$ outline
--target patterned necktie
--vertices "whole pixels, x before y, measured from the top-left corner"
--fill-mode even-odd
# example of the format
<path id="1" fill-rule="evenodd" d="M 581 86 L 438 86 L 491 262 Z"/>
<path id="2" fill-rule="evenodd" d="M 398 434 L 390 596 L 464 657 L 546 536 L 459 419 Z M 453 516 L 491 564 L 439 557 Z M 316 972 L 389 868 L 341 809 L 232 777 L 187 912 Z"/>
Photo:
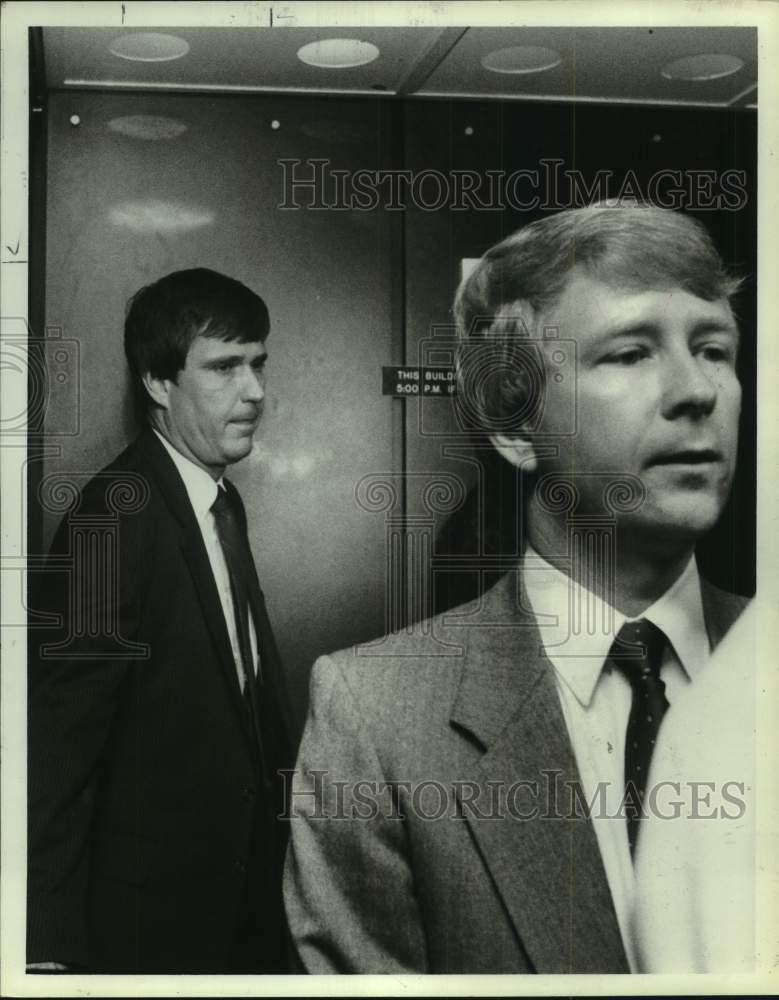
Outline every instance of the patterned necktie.
<path id="1" fill-rule="evenodd" d="M 250 708 L 254 697 L 255 666 L 252 657 L 249 623 L 249 591 L 252 568 L 248 539 L 242 529 L 234 504 L 226 490 L 220 486 L 216 499 L 210 509 L 214 516 L 217 532 L 227 564 L 234 609 L 236 630 L 242 662 L 236 664 L 240 683 Z"/>
<path id="2" fill-rule="evenodd" d="M 623 624 L 609 652 L 608 661 L 626 676 L 632 688 L 632 703 L 626 731 L 625 746 L 625 808 L 630 849 L 633 854 L 637 840 L 652 753 L 663 716 L 669 705 L 665 697 L 665 685 L 660 676 L 660 664 L 667 641 L 665 634 L 646 618 Z"/>

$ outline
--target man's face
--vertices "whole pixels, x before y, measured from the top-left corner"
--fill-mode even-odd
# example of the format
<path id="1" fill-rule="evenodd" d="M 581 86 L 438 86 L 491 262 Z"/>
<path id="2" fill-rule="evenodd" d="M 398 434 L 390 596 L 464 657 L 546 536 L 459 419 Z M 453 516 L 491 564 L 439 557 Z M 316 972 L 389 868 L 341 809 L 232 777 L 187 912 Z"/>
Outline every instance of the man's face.
<path id="1" fill-rule="evenodd" d="M 561 337 L 577 341 L 577 434 L 558 438 L 561 453 L 555 458 L 538 460 L 539 473 L 555 472 L 573 480 L 580 494 L 578 513 L 603 513 L 603 479 L 577 478 L 577 473 L 629 474 L 641 478 L 647 497 L 638 511 L 621 517 L 621 523 L 637 541 L 695 540 L 715 524 L 725 506 L 735 467 L 741 392 L 734 368 L 739 334 L 727 300 L 708 302 L 680 288 L 639 291 L 611 287 L 575 269 L 557 305 L 547 312 L 543 322 L 558 325 Z M 549 406 L 537 428 L 546 436 L 567 431 L 560 406 Z M 553 341 L 543 344 L 547 355 L 556 349 Z"/>
<path id="2" fill-rule="evenodd" d="M 162 380 L 167 404 L 159 414 L 172 444 L 181 452 L 216 478 L 220 476 L 225 466 L 243 459 L 251 451 L 254 433 L 261 417 L 264 397 L 266 349 L 262 342 L 241 343 L 197 336 L 191 344 L 184 367 L 178 374 L 176 381 Z"/>

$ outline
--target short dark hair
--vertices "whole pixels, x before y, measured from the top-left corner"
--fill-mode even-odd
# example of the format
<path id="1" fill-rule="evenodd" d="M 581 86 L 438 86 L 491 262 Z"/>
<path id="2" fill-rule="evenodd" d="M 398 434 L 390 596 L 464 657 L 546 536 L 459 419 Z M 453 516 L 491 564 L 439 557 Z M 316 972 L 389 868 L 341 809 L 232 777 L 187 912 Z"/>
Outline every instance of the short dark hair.
<path id="1" fill-rule="evenodd" d="M 560 298 L 575 266 L 611 286 L 639 290 L 680 287 L 704 300 L 732 299 L 742 283 L 727 272 L 716 248 L 704 225 L 688 215 L 646 204 L 614 202 L 566 210 L 527 225 L 488 250 L 458 288 L 454 308 L 458 337 L 458 399 L 484 433 L 504 429 L 519 412 L 532 412 L 535 405 L 527 400 L 528 385 L 538 386 L 538 371 L 515 371 L 517 359 L 534 357 L 528 350 L 528 337 L 536 332 L 542 315 Z M 477 377 L 468 356 L 476 349 L 479 353 Z"/>
<path id="2" fill-rule="evenodd" d="M 268 310 L 262 298 L 238 281 L 209 269 L 196 268 L 174 272 L 139 290 L 128 302 L 124 333 L 124 348 L 138 402 L 144 410 L 148 410 L 151 400 L 143 385 L 143 376 L 147 374 L 174 381 L 185 365 L 187 354 L 194 339 L 198 336 L 245 343 L 263 341 L 267 338 L 270 327 Z"/>

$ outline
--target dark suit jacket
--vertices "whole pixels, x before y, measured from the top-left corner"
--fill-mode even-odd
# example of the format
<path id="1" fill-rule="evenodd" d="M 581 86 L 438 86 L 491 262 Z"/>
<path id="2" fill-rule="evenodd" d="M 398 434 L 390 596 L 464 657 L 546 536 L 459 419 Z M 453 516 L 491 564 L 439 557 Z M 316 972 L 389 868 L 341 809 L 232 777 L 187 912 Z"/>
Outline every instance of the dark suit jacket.
<path id="1" fill-rule="evenodd" d="M 299 755 L 285 882 L 285 903 L 298 954 L 309 972 L 625 973 L 629 970 L 593 826 L 585 816 L 571 811 L 571 784 L 579 780 L 551 666 L 543 651 L 540 634 L 513 571 L 475 603 L 417 626 L 413 635 L 396 634 L 367 649 L 343 651 L 318 661 L 312 675 L 310 712 Z M 715 646 L 746 603 L 703 584 L 703 607 L 711 642 Z"/>
<path id="2" fill-rule="evenodd" d="M 62 619 L 62 628 L 40 628 L 31 636 L 29 680 L 29 803 L 28 962 L 55 960 L 97 970 L 124 972 L 189 972 L 229 970 L 238 922 L 246 919 L 247 904 L 258 901 L 267 930 L 256 945 L 277 959 L 284 951 L 280 879 L 284 845 L 277 822 L 278 767 L 288 766 L 281 671 L 259 584 L 251 589 L 264 680 L 258 695 L 263 754 L 261 759 L 240 689 L 220 601 L 201 533 L 176 466 L 150 429 L 89 484 L 55 536 L 38 608 Z"/>

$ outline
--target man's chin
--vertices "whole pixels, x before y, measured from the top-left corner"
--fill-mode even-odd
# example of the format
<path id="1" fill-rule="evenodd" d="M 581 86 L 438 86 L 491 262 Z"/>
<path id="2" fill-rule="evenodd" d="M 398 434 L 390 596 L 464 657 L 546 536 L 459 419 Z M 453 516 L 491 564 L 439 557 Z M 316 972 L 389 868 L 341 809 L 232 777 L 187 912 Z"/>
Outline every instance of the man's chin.
<path id="1" fill-rule="evenodd" d="M 253 436 L 248 436 L 232 443 L 224 449 L 225 464 L 233 464 L 240 461 L 249 455 L 253 447 Z"/>
<path id="2" fill-rule="evenodd" d="M 699 497 L 694 501 L 652 507 L 651 503 L 641 510 L 620 520 L 620 526 L 627 533 L 659 547 L 669 544 L 674 546 L 688 544 L 692 545 L 714 528 L 721 515 L 724 505 L 710 497 Z"/>

